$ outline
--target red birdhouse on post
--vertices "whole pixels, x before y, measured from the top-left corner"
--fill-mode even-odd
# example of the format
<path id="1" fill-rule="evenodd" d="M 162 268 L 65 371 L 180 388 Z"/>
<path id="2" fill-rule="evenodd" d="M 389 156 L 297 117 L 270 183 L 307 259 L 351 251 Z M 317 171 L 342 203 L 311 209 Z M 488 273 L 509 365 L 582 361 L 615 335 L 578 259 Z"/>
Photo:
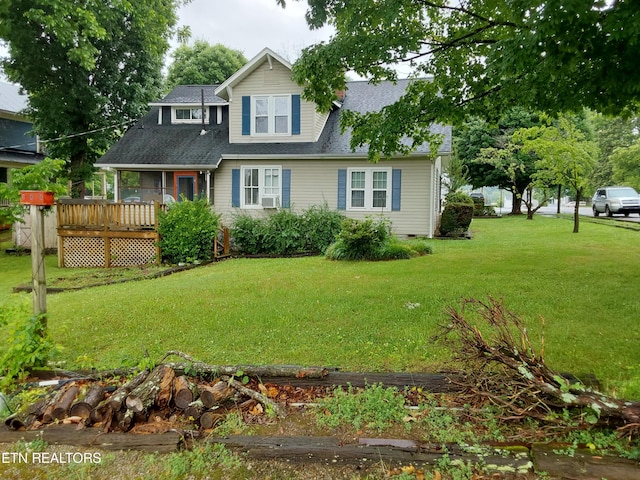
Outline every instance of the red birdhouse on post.
<path id="1" fill-rule="evenodd" d="M 24 190 L 20 192 L 20 203 L 23 205 L 29 205 L 30 209 L 32 232 L 31 236 L 32 242 L 31 248 L 32 270 L 33 296 L 33 313 L 36 315 L 46 314 L 46 281 L 44 255 L 45 251 L 44 232 L 44 207 L 51 207 L 54 203 L 54 192 L 30 190 Z"/>
<path id="2" fill-rule="evenodd" d="M 20 193 L 20 203 L 23 205 L 48 206 L 52 206 L 54 203 L 54 193 L 52 192 L 32 190 L 21 190 Z"/>

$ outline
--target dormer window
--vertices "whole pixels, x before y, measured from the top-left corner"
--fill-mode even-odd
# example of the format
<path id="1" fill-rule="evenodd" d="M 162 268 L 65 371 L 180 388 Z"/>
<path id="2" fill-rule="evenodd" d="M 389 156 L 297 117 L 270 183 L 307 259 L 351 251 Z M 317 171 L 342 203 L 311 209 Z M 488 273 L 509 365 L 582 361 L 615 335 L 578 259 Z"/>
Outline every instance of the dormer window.
<path id="1" fill-rule="evenodd" d="M 242 125 L 241 129 L 242 135 L 263 137 L 274 136 L 301 135 L 301 98 L 299 94 L 290 95 L 268 95 L 242 96 Z"/>
<path id="2" fill-rule="evenodd" d="M 205 123 L 207 120 L 207 110 L 205 109 L 203 113 L 202 107 L 174 107 L 172 110 L 172 123 L 198 123 L 202 122 L 204 113 L 204 117 Z"/>
<path id="3" fill-rule="evenodd" d="M 252 104 L 253 120 L 252 124 L 253 130 L 252 134 L 277 134 L 288 135 L 291 131 L 291 95 L 279 95 L 277 96 L 257 96 L 253 97 L 253 106 Z"/>

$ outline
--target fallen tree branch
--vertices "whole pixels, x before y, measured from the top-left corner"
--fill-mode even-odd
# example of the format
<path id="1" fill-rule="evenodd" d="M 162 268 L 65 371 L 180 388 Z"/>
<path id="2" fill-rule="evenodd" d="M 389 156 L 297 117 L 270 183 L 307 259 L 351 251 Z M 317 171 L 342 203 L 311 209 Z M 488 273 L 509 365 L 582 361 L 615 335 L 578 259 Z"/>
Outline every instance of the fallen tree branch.
<path id="1" fill-rule="evenodd" d="M 179 351 L 167 351 L 157 364 L 163 363 L 171 368 L 179 375 L 186 374 L 202 376 L 215 377 L 226 375 L 231 376 L 236 375 L 238 371 L 242 371 L 246 375 L 254 377 L 278 377 L 301 378 L 323 378 L 330 373 L 326 368 L 318 367 L 309 367 L 282 365 L 266 366 L 244 365 L 235 366 L 223 365 L 214 365 L 199 361 L 194 359 L 189 355 Z M 178 356 L 190 363 L 165 362 L 166 359 L 171 356 Z"/>
<path id="2" fill-rule="evenodd" d="M 232 378 L 233 377 L 223 376 L 221 380 L 228 382 L 230 386 L 231 386 L 237 390 L 241 393 L 255 400 L 264 405 L 267 409 L 271 409 L 279 418 L 284 418 L 286 415 L 285 411 L 281 408 L 274 402 L 264 395 L 246 387 L 240 382 Z"/>
<path id="3" fill-rule="evenodd" d="M 526 326 L 518 316 L 506 309 L 503 303 L 490 297 L 487 303 L 472 299 L 464 300 L 460 310 L 451 307 L 446 310 L 451 322 L 444 330 L 445 337 L 455 332 L 456 353 L 459 360 L 470 368 L 465 383 L 467 390 L 501 403 L 518 415 L 526 414 L 535 418 L 547 417 L 550 411 L 565 408 L 577 408 L 587 410 L 601 420 L 621 422 L 625 424 L 636 424 L 640 422 L 640 402 L 630 402 L 609 397 L 578 382 L 573 382 L 550 369 L 544 361 L 543 352 L 537 353 L 530 340 Z M 496 366 L 501 368 L 498 374 L 499 380 L 492 379 Z M 482 325 L 482 331 L 473 320 Z M 518 394 L 525 390 L 526 395 Z"/>

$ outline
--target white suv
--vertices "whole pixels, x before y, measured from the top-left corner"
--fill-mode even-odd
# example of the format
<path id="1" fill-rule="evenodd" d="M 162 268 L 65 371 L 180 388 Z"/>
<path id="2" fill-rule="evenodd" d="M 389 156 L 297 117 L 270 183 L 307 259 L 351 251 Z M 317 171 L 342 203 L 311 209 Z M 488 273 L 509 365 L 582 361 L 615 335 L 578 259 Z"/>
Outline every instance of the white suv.
<path id="1" fill-rule="evenodd" d="M 598 188 L 592 200 L 593 215 L 597 217 L 601 212 L 610 217 L 614 214 L 623 214 L 627 216 L 631 213 L 640 213 L 640 196 L 632 187 L 622 187 L 614 186 Z"/>

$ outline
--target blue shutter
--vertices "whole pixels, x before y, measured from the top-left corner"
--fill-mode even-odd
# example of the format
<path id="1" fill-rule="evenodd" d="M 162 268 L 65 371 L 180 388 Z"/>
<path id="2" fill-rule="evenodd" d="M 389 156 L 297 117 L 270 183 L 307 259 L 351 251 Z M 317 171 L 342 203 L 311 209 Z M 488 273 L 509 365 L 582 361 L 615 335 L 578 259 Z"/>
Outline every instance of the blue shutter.
<path id="1" fill-rule="evenodd" d="M 236 207 L 236 208 L 240 207 L 240 169 L 232 169 L 232 207 Z"/>
<path id="2" fill-rule="evenodd" d="M 251 131 L 251 101 L 250 96 L 242 96 L 242 135 L 250 135 Z"/>
<path id="3" fill-rule="evenodd" d="M 290 208 L 291 204 L 291 169 L 282 169 L 282 195 L 281 208 Z"/>
<path id="4" fill-rule="evenodd" d="M 338 197 L 337 206 L 338 210 L 346 210 L 347 181 L 347 169 L 338 169 Z"/>
<path id="5" fill-rule="evenodd" d="M 399 211 L 401 208 L 401 169 L 392 169 L 392 205 L 391 207 L 392 211 Z"/>
<path id="6" fill-rule="evenodd" d="M 297 95 L 292 95 L 292 135 L 300 135 L 301 131 L 300 123 L 301 119 L 300 117 L 301 113 L 301 99 L 300 95 L 296 94 Z"/>

